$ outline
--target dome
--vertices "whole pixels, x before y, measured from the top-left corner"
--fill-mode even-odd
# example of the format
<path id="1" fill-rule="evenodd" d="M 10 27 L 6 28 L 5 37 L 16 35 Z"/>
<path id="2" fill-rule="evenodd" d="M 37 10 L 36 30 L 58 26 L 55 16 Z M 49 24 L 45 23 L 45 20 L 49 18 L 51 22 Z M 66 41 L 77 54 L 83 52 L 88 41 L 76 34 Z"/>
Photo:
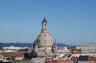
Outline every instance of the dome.
<path id="1" fill-rule="evenodd" d="M 35 42 L 34 43 L 33 50 L 34 54 L 38 56 L 38 57 L 41 56 L 39 57 L 44 56 L 51 56 L 55 54 L 53 48 L 54 50 L 54 42 L 53 38 L 49 32 L 48 33 L 47 25 L 48 23 L 46 19 L 45 20 L 45 16 L 42 22 L 42 28 L 40 33 L 37 37 Z"/>
<path id="2" fill-rule="evenodd" d="M 53 43 L 54 43 L 53 40 L 53 39 L 50 33 L 49 33 L 43 32 L 45 33 L 40 33 L 37 38 L 39 41 L 39 42 L 38 46 L 45 47 L 52 47 Z M 45 43 L 46 43 L 46 44 L 45 45 Z"/>

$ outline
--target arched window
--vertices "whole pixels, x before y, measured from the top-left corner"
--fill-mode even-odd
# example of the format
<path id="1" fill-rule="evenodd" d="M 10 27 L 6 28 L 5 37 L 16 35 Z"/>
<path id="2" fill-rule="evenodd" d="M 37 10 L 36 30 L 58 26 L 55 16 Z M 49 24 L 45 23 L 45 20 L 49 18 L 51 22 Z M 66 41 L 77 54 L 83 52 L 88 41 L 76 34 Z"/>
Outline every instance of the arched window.
<path id="1" fill-rule="evenodd" d="M 46 38 L 44 41 L 45 42 L 47 42 Z"/>
<path id="2" fill-rule="evenodd" d="M 44 38 L 46 35 L 47 34 L 44 34 Z"/>

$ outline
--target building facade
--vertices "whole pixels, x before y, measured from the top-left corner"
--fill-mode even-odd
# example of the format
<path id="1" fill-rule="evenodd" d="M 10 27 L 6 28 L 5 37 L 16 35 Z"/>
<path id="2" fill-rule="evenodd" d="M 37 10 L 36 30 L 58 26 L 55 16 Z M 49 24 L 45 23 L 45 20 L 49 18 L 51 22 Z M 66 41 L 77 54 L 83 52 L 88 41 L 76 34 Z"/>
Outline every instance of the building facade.
<path id="1" fill-rule="evenodd" d="M 83 54 L 92 55 L 96 55 L 96 43 L 86 43 L 88 44 L 83 44 L 80 46 L 81 50 L 81 51 Z"/>

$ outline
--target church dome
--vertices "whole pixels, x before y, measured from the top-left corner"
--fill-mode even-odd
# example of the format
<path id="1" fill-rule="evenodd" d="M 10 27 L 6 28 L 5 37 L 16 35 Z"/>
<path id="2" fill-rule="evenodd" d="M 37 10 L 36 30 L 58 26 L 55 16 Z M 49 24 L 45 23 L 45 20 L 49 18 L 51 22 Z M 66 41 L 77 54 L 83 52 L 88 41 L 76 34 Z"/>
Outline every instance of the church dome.
<path id="1" fill-rule="evenodd" d="M 34 43 L 33 49 L 34 53 L 38 56 L 50 56 L 54 55 L 53 49 L 54 45 L 54 41 L 51 35 L 48 31 L 47 27 L 48 23 L 46 19 L 45 20 L 45 16 L 44 19 L 42 21 L 42 28 L 40 33 L 37 37 L 36 41 Z"/>
<path id="2" fill-rule="evenodd" d="M 37 38 L 38 40 L 38 46 L 41 47 L 51 47 L 53 44 L 53 40 L 51 34 L 48 32 L 44 32 L 46 33 L 40 33 Z"/>

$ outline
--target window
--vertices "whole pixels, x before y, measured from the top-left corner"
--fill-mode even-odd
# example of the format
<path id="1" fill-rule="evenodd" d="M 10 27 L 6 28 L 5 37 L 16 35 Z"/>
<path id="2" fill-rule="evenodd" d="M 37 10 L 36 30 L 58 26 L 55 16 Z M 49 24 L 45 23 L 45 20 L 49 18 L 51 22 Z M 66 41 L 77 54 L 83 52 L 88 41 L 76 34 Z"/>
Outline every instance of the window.
<path id="1" fill-rule="evenodd" d="M 46 38 L 44 41 L 45 42 L 47 42 Z"/>
<path id="2" fill-rule="evenodd" d="M 44 38 L 46 35 L 47 34 L 44 34 Z"/>

